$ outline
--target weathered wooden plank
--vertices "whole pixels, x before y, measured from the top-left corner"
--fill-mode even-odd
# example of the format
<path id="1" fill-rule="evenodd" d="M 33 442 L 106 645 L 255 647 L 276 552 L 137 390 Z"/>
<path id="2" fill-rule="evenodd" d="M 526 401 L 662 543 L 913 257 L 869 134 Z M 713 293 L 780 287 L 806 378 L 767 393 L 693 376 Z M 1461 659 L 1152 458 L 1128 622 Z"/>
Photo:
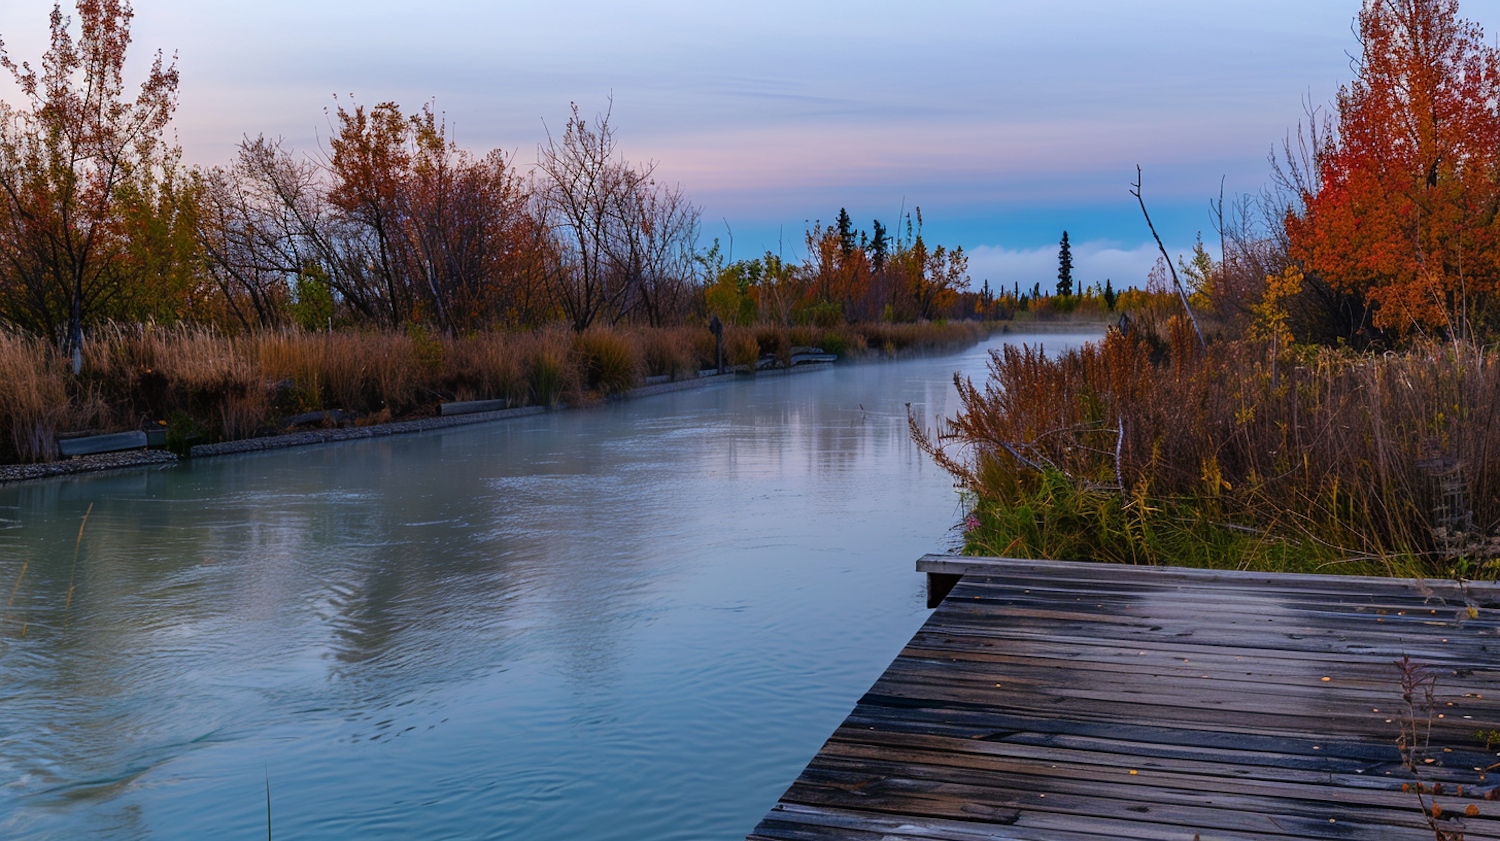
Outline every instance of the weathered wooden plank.
<path id="1" fill-rule="evenodd" d="M 1291 594 L 1304 589 L 1325 592 L 1343 592 L 1351 594 L 1431 590 L 1435 592 L 1466 590 L 1500 595 L 1500 582 L 1459 582 L 1443 579 L 1421 579 L 1222 570 L 1159 566 L 1135 566 L 1119 564 L 941 555 L 926 555 L 917 562 L 917 571 L 965 574 L 1002 575 L 1015 581 L 1029 575 L 1052 581 L 1122 581 L 1141 586 L 1159 587 L 1178 582 L 1199 586 L 1206 584 L 1227 584 L 1238 587 L 1261 586 Z"/>
<path id="2" fill-rule="evenodd" d="M 1500 627 L 1500 616 L 1493 608 L 1476 608 L 1471 614 L 1469 602 L 1416 599 L 1400 600 L 1388 597 L 1357 600 L 1341 597 L 1314 599 L 1281 598 L 1272 593 L 1226 592 L 1214 600 L 1215 615 L 1238 621 L 1253 620 L 1276 622 L 1300 621 L 1320 623 L 1360 621 L 1373 614 L 1382 618 L 1381 624 L 1410 624 L 1434 621 L 1456 622 L 1462 626 Z M 1090 618 L 1115 615 L 1123 624 L 1131 619 L 1160 618 L 1192 619 L 1202 617 L 1202 604 L 1194 594 L 1175 591 L 1135 594 L 1111 594 L 1103 599 L 1097 592 L 1078 595 L 1078 589 L 1046 590 L 1035 588 L 1017 590 L 995 586 L 992 578 L 965 578 L 956 600 L 979 602 L 978 607 L 1003 606 L 1020 610 L 1031 609 Z M 1256 615 L 1269 607 L 1273 613 Z"/>
<path id="3" fill-rule="evenodd" d="M 1235 781 L 1247 779 L 1399 790 L 1402 780 L 1385 772 L 1400 772 L 1399 758 L 1393 755 L 1389 763 L 1377 764 L 1341 757 L 1322 758 L 1317 768 L 1300 767 L 1302 757 L 1289 754 L 1271 754 L 1197 748 L 1174 748 L 1115 740 L 1051 736 L 1029 739 L 1025 733 L 1007 734 L 999 738 L 983 738 L 978 735 L 956 736 L 851 727 L 847 724 L 836 731 L 823 750 L 835 754 L 845 749 L 879 751 L 887 748 L 992 757 L 1037 766 L 1085 768 L 1148 769 Z M 1473 789 L 1473 796 L 1480 797 L 1485 789 Z"/>
<path id="4" fill-rule="evenodd" d="M 1218 705 L 1227 708 L 1258 708 L 1271 703 L 1282 709 L 1289 704 L 1325 704 L 1348 708 L 1347 713 L 1389 718 L 1400 701 L 1400 674 L 1394 666 L 1365 678 L 1352 677 L 1333 667 L 1285 675 L 1258 675 L 1236 669 L 1228 674 L 1223 666 L 1201 662 L 1150 662 L 1151 658 L 1137 658 L 1141 670 L 1133 674 L 1124 667 L 1108 670 L 1082 666 L 1070 669 L 1066 683 L 1059 683 L 1056 665 L 1029 665 L 1013 661 L 999 663 L 972 658 L 916 655 L 908 648 L 881 679 L 997 691 L 996 698 L 1014 692 L 1036 692 L 1049 687 L 1082 697 L 1172 693 L 1174 705 Z M 1470 697 L 1453 691 L 1458 684 L 1444 681 L 1439 686 L 1440 716 L 1470 714 L 1487 719 L 1500 718 L 1500 696 Z M 1481 681 L 1473 681 L 1477 689 L 1486 685 Z"/>
<path id="5" fill-rule="evenodd" d="M 1289 664 L 1280 658 L 1261 655 L 1220 655 L 1213 649 L 1193 651 L 1196 657 L 1179 657 L 1168 651 L 1148 651 L 1135 647 L 1098 647 L 1100 653 L 1052 647 L 1006 645 L 948 635 L 938 638 L 919 634 L 900 655 L 923 661 L 954 663 L 958 669 L 985 665 L 1021 680 L 1031 676 L 1045 676 L 1062 667 L 1094 679 L 1108 679 L 1109 675 L 1139 675 L 1150 678 L 1201 674 L 1207 668 L 1217 680 L 1276 685 L 1302 685 L 1310 675 L 1317 677 L 1339 670 L 1338 686 L 1385 691 L 1398 683 L 1400 672 L 1395 662 L 1380 657 L 1321 661 L 1329 668 L 1317 668 L 1319 660 L 1299 660 Z M 1437 669 L 1433 663 L 1425 667 L 1438 678 L 1439 695 L 1464 697 L 1477 706 L 1500 705 L 1500 695 L 1484 696 L 1482 689 L 1498 685 L 1500 668 Z"/>
<path id="6" fill-rule="evenodd" d="M 914 814 L 953 820 L 990 820 L 1018 824 L 1025 817 L 1046 815 L 1076 831 L 1099 831 L 1104 824 L 1117 822 L 1165 825 L 1201 830 L 1213 828 L 1238 832 L 1313 838 L 1349 838 L 1350 825 L 1362 825 L 1366 830 L 1425 829 L 1425 819 L 1415 803 L 1407 813 L 1392 809 L 1370 810 L 1374 818 L 1360 821 L 1351 810 L 1330 804 L 1279 799 L 1250 798 L 1183 791 L 1150 790 L 1168 799 L 1143 801 L 1144 787 L 1137 795 L 1121 795 L 1114 787 L 1100 785 L 1097 791 L 1058 791 L 1048 783 L 1033 782 L 1031 788 L 1000 789 L 965 781 L 878 777 L 868 773 L 851 773 L 809 769 L 791 786 L 783 800 L 799 804 L 870 811 L 888 814 Z"/>
<path id="7" fill-rule="evenodd" d="M 1254 650 L 1273 650 L 1329 655 L 1382 657 L 1393 662 L 1403 656 L 1426 662 L 1466 661 L 1472 666 L 1483 666 L 1500 658 L 1500 638 L 1464 639 L 1459 628 L 1433 628 L 1430 636 L 1419 636 L 1414 633 L 1397 633 L 1382 635 L 1341 636 L 1335 632 L 1269 632 L 1256 637 Z M 1036 622 L 1028 626 L 1007 625 L 990 630 L 984 629 L 982 617 L 963 617 L 945 628 L 950 633 L 977 636 L 1044 640 L 1059 644 L 1086 646 L 1093 640 L 1131 640 L 1145 648 L 1154 643 L 1168 642 L 1220 648 L 1246 647 L 1247 633 L 1241 629 L 1202 628 L 1156 636 L 1153 631 L 1138 629 L 1133 633 L 1088 623 Z"/>
<path id="8" fill-rule="evenodd" d="M 1279 744 L 1257 751 L 1252 743 L 1243 749 L 1215 746 L 1177 745 L 1095 736 L 1025 731 L 992 731 L 952 725 L 923 726 L 909 721 L 888 722 L 874 727 L 852 716 L 830 739 L 825 750 L 840 744 L 946 749 L 959 744 L 964 752 L 1030 760 L 1035 763 L 1091 763 L 1102 768 L 1152 768 L 1218 777 L 1326 782 L 1360 788 L 1394 788 L 1411 779 L 1392 743 L 1344 742 L 1325 745 L 1329 750 L 1306 753 L 1285 752 L 1289 745 Z M 1486 795 L 1500 781 L 1493 777 L 1476 784 L 1475 770 L 1489 765 L 1489 753 L 1475 750 L 1443 754 L 1440 746 L 1433 751 L 1445 763 L 1424 769 L 1427 781 L 1463 784 L 1472 796 Z"/>
<path id="9" fill-rule="evenodd" d="M 1155 799 L 1160 789 L 1304 800 L 1328 804 L 1354 804 L 1408 810 L 1414 799 L 1409 792 L 1403 792 L 1398 779 L 1386 778 L 1385 785 L 1348 785 L 1333 774 L 1303 772 L 1257 778 L 1247 774 L 1212 773 L 1200 763 L 1172 770 L 1123 757 L 1121 762 L 1098 761 L 1075 751 L 1067 758 L 1054 755 L 1040 762 L 1037 756 L 1013 757 L 991 751 L 899 747 L 885 742 L 874 744 L 834 741 L 826 746 L 809 767 L 865 773 L 916 774 L 947 780 L 980 780 L 992 787 L 1023 790 L 1046 784 L 1048 791 L 1076 790 L 1082 794 L 1102 794 L 1126 784 L 1119 794 Z M 1444 797 L 1451 803 L 1473 803 L 1494 815 L 1500 815 L 1500 805 L 1484 802 L 1484 795 L 1492 786 L 1468 788 L 1463 796 L 1456 793 Z"/>
<path id="10" fill-rule="evenodd" d="M 1395 682 L 1399 674 L 1398 659 L 1381 654 L 1344 654 L 1204 646 L 1179 642 L 1160 643 L 1137 640 L 1100 640 L 1088 647 L 1034 639 L 923 633 L 917 636 L 901 655 L 924 658 L 1023 664 L 1029 663 L 1081 672 L 1134 669 L 1145 675 L 1160 671 L 1184 674 L 1205 668 L 1214 669 L 1227 677 L 1249 673 L 1251 678 L 1292 682 L 1311 675 L 1333 677 L 1338 670 L 1340 682 Z M 1417 661 L 1421 667 L 1437 677 L 1439 695 L 1465 695 L 1476 700 L 1494 701 L 1500 694 L 1483 692 L 1486 687 L 1495 688 L 1500 669 L 1490 665 L 1477 665 L 1465 657 Z"/>
<path id="11" fill-rule="evenodd" d="M 1022 712 L 992 706 L 937 704 L 882 705 L 869 703 L 870 695 L 846 719 L 846 727 L 993 740 L 1022 740 L 1048 745 L 1069 737 L 1133 744 L 1139 753 L 1166 755 L 1176 752 L 1205 749 L 1237 754 L 1243 762 L 1316 770 L 1334 770 L 1339 759 L 1351 759 L 1364 764 L 1367 772 L 1401 761 L 1393 739 L 1372 735 L 1334 737 L 1327 734 L 1295 737 L 1222 726 L 1215 728 L 1091 719 L 1071 711 Z M 1473 783 L 1470 769 L 1481 764 L 1470 732 L 1434 728 L 1431 755 L 1439 760 L 1423 771 L 1443 780 L 1455 773 Z M 1454 753 L 1441 752 L 1446 747 L 1454 749 Z"/>
<path id="12" fill-rule="evenodd" d="M 1439 682 L 1422 779 L 1449 787 L 1439 799 L 1450 814 L 1473 807 L 1462 828 L 1466 839 L 1500 839 L 1500 802 L 1490 801 L 1497 783 L 1484 772 L 1496 758 L 1475 738 L 1475 730 L 1500 729 L 1500 589 L 1461 583 L 1294 576 L 1026 561 L 926 559 L 923 570 L 964 576 L 750 837 L 770 839 L 1061 839 L 1432 838 L 1434 833 L 1414 794 L 1400 788 L 1414 779 L 1396 745 L 1403 718 L 1399 658 L 1408 654 Z"/>
<path id="13" fill-rule="evenodd" d="M 941 839 L 945 841 L 978 841 L 982 839 L 1002 839 L 1006 841 L 1102 841 L 1120 838 L 1118 833 L 1104 834 L 1073 832 L 1046 825 L 1046 820 L 1026 820 L 1027 825 L 1001 825 L 927 818 L 914 820 L 906 816 L 898 818 L 867 812 L 790 804 L 779 804 L 749 839 L 849 839 L 858 838 Z M 1174 828 L 1159 828 L 1136 822 L 1131 822 L 1132 838 L 1189 841 L 1191 835 Z M 1201 835 L 1202 841 L 1260 841 L 1268 836 L 1257 834 L 1213 832 Z M 801 834 L 789 835 L 784 827 Z"/>
<path id="14" fill-rule="evenodd" d="M 1441 619 L 1461 616 L 1465 607 L 1476 606 L 1474 618 L 1496 619 L 1494 610 L 1478 603 L 1487 596 L 1470 591 L 1463 593 L 1421 595 L 1414 592 L 1364 594 L 1356 596 L 1339 593 L 1328 594 L 1241 587 L 1213 584 L 1213 606 L 1227 610 L 1255 605 L 1271 608 L 1273 618 L 1301 611 L 1316 615 L 1321 612 L 1345 612 L 1364 613 L 1384 611 L 1391 614 L 1420 616 Z M 1037 584 L 1021 587 L 1011 581 L 982 575 L 964 576 L 956 586 L 959 599 L 976 599 L 1018 603 L 1032 600 L 1051 609 L 1074 608 L 1084 610 L 1108 608 L 1113 610 L 1154 608 L 1166 612 L 1178 609 L 1188 615 L 1202 615 L 1202 591 L 1187 587 L 1125 589 L 1109 582 L 1071 582 L 1044 587 Z"/>

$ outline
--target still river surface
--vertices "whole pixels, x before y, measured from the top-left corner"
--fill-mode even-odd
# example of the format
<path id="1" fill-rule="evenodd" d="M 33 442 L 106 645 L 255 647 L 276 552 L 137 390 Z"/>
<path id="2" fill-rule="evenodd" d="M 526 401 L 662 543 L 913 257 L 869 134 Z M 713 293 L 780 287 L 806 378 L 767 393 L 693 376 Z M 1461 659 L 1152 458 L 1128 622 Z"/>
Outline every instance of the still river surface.
<path id="1" fill-rule="evenodd" d="M 950 479 L 909 442 L 905 405 L 930 418 L 956 411 L 955 370 L 980 380 L 995 340 L 959 354 L 735 382 L 595 408 L 402 437 L 209 460 L 162 469 L 0 487 L 0 701 L 0 838 L 253 839 L 266 831 L 268 782 L 275 839 L 737 839 L 751 830 L 927 616 L 917 557 L 953 546 L 960 507 Z M 1015 337 L 1059 351 L 1089 336 Z"/>

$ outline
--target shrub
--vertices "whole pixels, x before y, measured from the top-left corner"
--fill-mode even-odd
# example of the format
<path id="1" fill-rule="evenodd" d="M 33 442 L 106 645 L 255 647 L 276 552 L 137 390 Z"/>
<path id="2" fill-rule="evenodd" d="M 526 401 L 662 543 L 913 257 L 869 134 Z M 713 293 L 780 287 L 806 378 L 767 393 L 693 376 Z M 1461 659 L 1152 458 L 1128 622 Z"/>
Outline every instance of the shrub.
<path id="1" fill-rule="evenodd" d="M 698 328 L 659 328 L 642 330 L 640 334 L 643 363 L 646 376 L 667 376 L 675 380 L 695 377 L 699 369 L 698 354 L 695 345 L 696 333 L 708 331 Z"/>
<path id="2" fill-rule="evenodd" d="M 519 404 L 525 401 L 529 386 L 521 369 L 515 339 L 508 333 L 484 333 L 450 342 L 443 356 L 442 386 L 458 400 L 486 400 L 503 399 L 512 404 Z"/>
<path id="3" fill-rule="evenodd" d="M 611 328 L 594 327 L 574 337 L 573 347 L 577 367 L 583 387 L 587 390 L 607 395 L 623 393 L 634 387 L 639 382 L 640 358 L 634 342 L 629 335 Z"/>
<path id="4" fill-rule="evenodd" d="M 757 366 L 761 352 L 761 346 L 754 334 L 747 329 L 726 329 L 724 337 L 726 365 L 735 368 L 743 368 L 753 372 Z"/>
<path id="5" fill-rule="evenodd" d="M 790 331 L 785 328 L 774 325 L 760 325 L 754 328 L 759 357 L 770 356 L 774 357 L 780 366 L 785 367 L 790 366 L 790 354 L 791 348 Z"/>
<path id="6" fill-rule="evenodd" d="M 527 374 L 531 401 L 538 405 L 550 407 L 556 405 L 573 386 L 576 379 L 574 370 L 569 360 L 571 342 L 570 335 L 565 328 L 549 328 L 530 334 L 519 343 L 519 358 L 523 360 L 522 365 Z"/>

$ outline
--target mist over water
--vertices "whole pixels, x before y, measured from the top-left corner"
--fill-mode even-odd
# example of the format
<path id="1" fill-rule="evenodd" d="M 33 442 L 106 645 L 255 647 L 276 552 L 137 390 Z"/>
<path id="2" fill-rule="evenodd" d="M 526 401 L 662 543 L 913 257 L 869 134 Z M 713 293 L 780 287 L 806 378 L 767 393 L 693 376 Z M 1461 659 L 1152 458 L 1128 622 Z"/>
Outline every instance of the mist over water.
<path id="1" fill-rule="evenodd" d="M 954 371 L 981 381 L 995 340 L 960 354 L 747 380 L 582 410 L 409 436 L 207 460 L 173 467 L 0 487 L 0 701 L 0 838 L 254 838 L 265 831 L 267 778 L 275 838 L 735 839 L 750 831 L 926 617 L 918 556 L 953 546 L 960 505 L 950 479 L 909 442 L 905 406 L 930 419 L 955 412 Z M 1092 336 L 1011 337 L 1061 351 Z"/>

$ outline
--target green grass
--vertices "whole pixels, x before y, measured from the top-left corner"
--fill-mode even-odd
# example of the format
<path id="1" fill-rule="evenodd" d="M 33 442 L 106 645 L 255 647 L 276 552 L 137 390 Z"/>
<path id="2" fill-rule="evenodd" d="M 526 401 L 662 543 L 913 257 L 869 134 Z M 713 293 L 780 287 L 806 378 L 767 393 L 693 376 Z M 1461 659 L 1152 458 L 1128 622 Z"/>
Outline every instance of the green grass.
<path id="1" fill-rule="evenodd" d="M 965 534 L 965 554 L 1073 561 L 1087 561 L 1277 572 L 1417 576 L 1429 572 L 1411 553 L 1392 553 L 1378 557 L 1352 557 L 1336 545 L 1295 531 L 1246 525 L 1224 511 L 1215 499 L 1179 499 L 1080 487 L 1059 472 L 1049 472 L 1003 486 L 991 485 L 981 496 L 971 496 L 972 507 Z"/>

